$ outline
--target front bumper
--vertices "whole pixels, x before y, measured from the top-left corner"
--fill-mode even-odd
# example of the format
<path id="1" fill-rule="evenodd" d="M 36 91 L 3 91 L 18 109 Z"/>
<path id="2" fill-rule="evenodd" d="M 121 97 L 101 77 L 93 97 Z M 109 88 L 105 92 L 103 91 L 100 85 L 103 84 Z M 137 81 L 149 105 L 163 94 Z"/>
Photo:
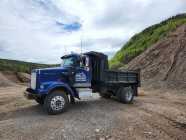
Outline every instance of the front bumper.
<path id="1" fill-rule="evenodd" d="M 27 88 L 24 92 L 24 96 L 28 99 L 34 99 L 39 96 L 38 95 L 33 89 L 30 88 Z"/>

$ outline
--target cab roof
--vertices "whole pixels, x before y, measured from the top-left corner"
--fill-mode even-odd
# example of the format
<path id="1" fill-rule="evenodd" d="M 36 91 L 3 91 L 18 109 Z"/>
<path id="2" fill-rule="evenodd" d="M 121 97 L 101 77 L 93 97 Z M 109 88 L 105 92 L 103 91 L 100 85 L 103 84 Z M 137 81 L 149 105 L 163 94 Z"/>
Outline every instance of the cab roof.
<path id="1" fill-rule="evenodd" d="M 80 57 L 80 55 L 75 53 L 73 53 L 71 54 L 65 55 L 60 58 L 62 59 L 70 57 Z"/>
<path id="2" fill-rule="evenodd" d="M 108 57 L 104 54 L 99 52 L 91 51 L 89 52 L 83 53 L 83 55 L 86 55 L 96 57 L 103 58 Z M 79 57 L 82 55 L 80 54 L 73 53 L 71 54 L 65 55 L 60 58 L 62 59 L 70 57 Z"/>

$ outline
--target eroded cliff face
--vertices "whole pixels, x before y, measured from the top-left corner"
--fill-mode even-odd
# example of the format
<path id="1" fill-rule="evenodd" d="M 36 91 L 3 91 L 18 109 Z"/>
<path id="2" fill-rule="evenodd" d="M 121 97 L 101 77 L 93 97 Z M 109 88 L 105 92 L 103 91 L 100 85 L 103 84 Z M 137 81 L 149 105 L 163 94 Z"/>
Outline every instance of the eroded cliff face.
<path id="1" fill-rule="evenodd" d="M 175 31 L 171 32 L 165 39 L 161 40 L 149 48 L 143 53 L 134 59 L 128 64 L 128 68 L 131 69 L 139 69 L 140 67 L 141 71 L 142 79 L 145 80 L 164 81 L 173 83 L 177 83 L 186 84 L 186 25 L 181 25 L 183 26 L 178 27 Z"/>

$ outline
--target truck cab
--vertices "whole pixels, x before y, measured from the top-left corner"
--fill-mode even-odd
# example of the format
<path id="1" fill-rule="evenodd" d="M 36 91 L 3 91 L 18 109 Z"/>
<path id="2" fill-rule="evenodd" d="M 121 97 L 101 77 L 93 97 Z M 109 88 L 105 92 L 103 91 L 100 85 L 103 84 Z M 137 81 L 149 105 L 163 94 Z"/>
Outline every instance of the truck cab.
<path id="1" fill-rule="evenodd" d="M 126 103 L 130 103 L 133 101 L 133 97 L 137 95 L 137 89 L 140 85 L 139 72 L 129 71 L 122 72 L 114 71 L 110 71 L 108 65 L 108 60 L 107 56 L 101 53 L 95 52 L 88 52 L 83 54 L 73 54 L 65 55 L 61 57 L 62 61 L 60 67 L 49 68 L 39 69 L 32 70 L 31 74 L 31 78 L 30 87 L 25 90 L 25 96 L 29 99 L 33 99 L 44 107 L 48 114 L 58 114 L 64 111 L 68 108 L 69 102 L 74 103 L 76 99 L 82 99 L 86 97 L 92 96 L 92 93 L 98 92 L 101 97 L 108 98 L 112 96 L 117 96 L 119 101 Z"/>

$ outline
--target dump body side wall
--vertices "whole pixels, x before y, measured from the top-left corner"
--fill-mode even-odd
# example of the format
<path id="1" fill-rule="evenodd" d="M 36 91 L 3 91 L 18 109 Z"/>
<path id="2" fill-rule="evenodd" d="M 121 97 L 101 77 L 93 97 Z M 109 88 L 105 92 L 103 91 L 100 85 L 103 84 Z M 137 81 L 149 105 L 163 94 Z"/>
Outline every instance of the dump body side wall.
<path id="1" fill-rule="evenodd" d="M 108 70 L 106 71 L 105 72 L 104 77 L 104 81 L 105 83 L 116 84 L 134 84 L 140 86 L 140 80 L 139 78 L 140 72 L 130 71 L 123 72 L 119 71 L 112 71 Z"/>
<path id="2" fill-rule="evenodd" d="M 120 87 L 128 87 L 128 86 L 132 87 L 135 91 L 135 95 L 137 96 L 138 92 L 138 88 L 140 85 L 140 78 L 139 80 L 140 75 L 140 71 L 124 71 L 126 72 L 116 71 L 115 71 L 108 70 L 104 71 L 104 77 L 102 81 L 96 81 L 97 85 L 93 87 L 93 91 L 102 93 L 106 91 L 107 92 L 110 94 L 115 95 Z"/>

